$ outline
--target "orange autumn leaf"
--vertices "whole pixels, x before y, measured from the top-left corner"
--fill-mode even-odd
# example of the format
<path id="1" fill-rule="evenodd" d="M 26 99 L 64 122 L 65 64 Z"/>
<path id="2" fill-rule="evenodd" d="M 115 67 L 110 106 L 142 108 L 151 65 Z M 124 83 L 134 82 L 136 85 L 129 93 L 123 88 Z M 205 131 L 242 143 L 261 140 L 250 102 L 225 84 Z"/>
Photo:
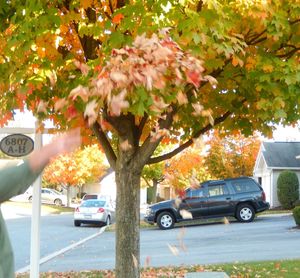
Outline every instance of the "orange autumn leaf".
<path id="1" fill-rule="evenodd" d="M 235 68 L 239 63 L 239 61 L 237 57 L 235 56 L 233 56 L 232 59 L 232 64 Z"/>
<path id="2" fill-rule="evenodd" d="M 122 20 L 124 17 L 124 15 L 120 13 L 120 14 L 115 15 L 113 18 L 112 22 L 115 24 L 119 24 Z"/>

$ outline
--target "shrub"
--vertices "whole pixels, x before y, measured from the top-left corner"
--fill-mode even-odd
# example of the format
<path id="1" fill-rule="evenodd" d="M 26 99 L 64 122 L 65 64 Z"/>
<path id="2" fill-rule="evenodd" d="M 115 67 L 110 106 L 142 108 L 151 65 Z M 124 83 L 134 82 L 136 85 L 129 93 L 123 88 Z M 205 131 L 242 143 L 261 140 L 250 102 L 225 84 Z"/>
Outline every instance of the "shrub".
<path id="1" fill-rule="evenodd" d="M 299 183 L 297 175 L 294 172 L 290 171 L 283 171 L 279 176 L 277 182 L 277 193 L 278 199 L 284 209 L 292 209 L 294 206 L 294 202 L 299 199 Z"/>
<path id="2" fill-rule="evenodd" d="M 300 206 L 300 200 L 296 200 L 294 203 L 294 207 Z"/>
<path id="3" fill-rule="evenodd" d="M 293 216 L 295 221 L 298 226 L 300 226 L 300 206 L 298 206 L 294 208 L 293 211 Z"/>

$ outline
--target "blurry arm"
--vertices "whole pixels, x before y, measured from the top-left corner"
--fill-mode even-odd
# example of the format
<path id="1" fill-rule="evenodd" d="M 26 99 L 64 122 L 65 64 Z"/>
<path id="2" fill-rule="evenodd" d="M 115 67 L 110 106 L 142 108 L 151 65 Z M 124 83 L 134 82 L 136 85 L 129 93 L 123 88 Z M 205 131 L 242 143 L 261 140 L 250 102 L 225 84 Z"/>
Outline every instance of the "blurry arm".
<path id="1" fill-rule="evenodd" d="M 28 159 L 30 168 L 31 168 L 32 172 L 40 172 L 49 162 L 53 158 L 61 154 L 70 152 L 74 150 L 79 147 L 81 142 L 79 129 L 75 129 L 53 140 L 50 144 L 46 145 L 39 150 L 33 152 Z"/>
<path id="2" fill-rule="evenodd" d="M 10 167 L 0 171 L 0 203 L 9 199 L 14 196 L 24 193 L 28 187 L 32 184 L 52 158 L 64 153 L 70 152 L 79 147 L 81 142 L 79 130 L 73 130 L 57 138 L 49 144 L 45 146 L 38 150 L 35 150 L 23 164 L 14 167 Z"/>

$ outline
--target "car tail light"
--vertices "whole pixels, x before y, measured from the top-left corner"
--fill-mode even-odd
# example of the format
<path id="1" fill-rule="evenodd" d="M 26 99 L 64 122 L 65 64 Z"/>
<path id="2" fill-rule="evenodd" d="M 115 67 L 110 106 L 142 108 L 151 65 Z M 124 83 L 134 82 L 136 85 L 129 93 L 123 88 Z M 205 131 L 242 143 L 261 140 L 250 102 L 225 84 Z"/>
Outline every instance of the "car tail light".
<path id="1" fill-rule="evenodd" d="M 78 206 L 75 210 L 75 212 L 80 212 L 79 208 Z"/>
<path id="2" fill-rule="evenodd" d="M 264 191 L 262 191 L 262 200 L 265 201 L 266 201 L 266 195 Z"/>
<path id="3" fill-rule="evenodd" d="M 97 212 L 98 213 L 103 213 L 104 211 L 104 209 L 103 208 L 99 208 Z"/>

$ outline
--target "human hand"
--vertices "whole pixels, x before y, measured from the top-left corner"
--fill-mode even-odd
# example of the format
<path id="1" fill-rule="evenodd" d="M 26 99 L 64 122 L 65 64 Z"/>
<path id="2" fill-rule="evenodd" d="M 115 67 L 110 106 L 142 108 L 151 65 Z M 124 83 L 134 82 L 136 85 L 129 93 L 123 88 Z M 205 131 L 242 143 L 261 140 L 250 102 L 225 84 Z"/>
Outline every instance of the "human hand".
<path id="1" fill-rule="evenodd" d="M 53 151 L 53 156 L 74 151 L 74 150 L 80 146 L 81 142 L 80 129 L 78 128 L 67 132 L 54 139 L 50 144 L 51 147 L 52 145 Z"/>
<path id="2" fill-rule="evenodd" d="M 80 129 L 78 128 L 67 132 L 55 138 L 52 142 L 38 150 L 36 150 L 31 154 L 29 158 L 29 162 L 30 166 L 33 171 L 38 171 L 43 168 L 48 164 L 51 159 L 61 154 L 67 153 L 73 151 L 80 146 L 81 142 Z"/>

